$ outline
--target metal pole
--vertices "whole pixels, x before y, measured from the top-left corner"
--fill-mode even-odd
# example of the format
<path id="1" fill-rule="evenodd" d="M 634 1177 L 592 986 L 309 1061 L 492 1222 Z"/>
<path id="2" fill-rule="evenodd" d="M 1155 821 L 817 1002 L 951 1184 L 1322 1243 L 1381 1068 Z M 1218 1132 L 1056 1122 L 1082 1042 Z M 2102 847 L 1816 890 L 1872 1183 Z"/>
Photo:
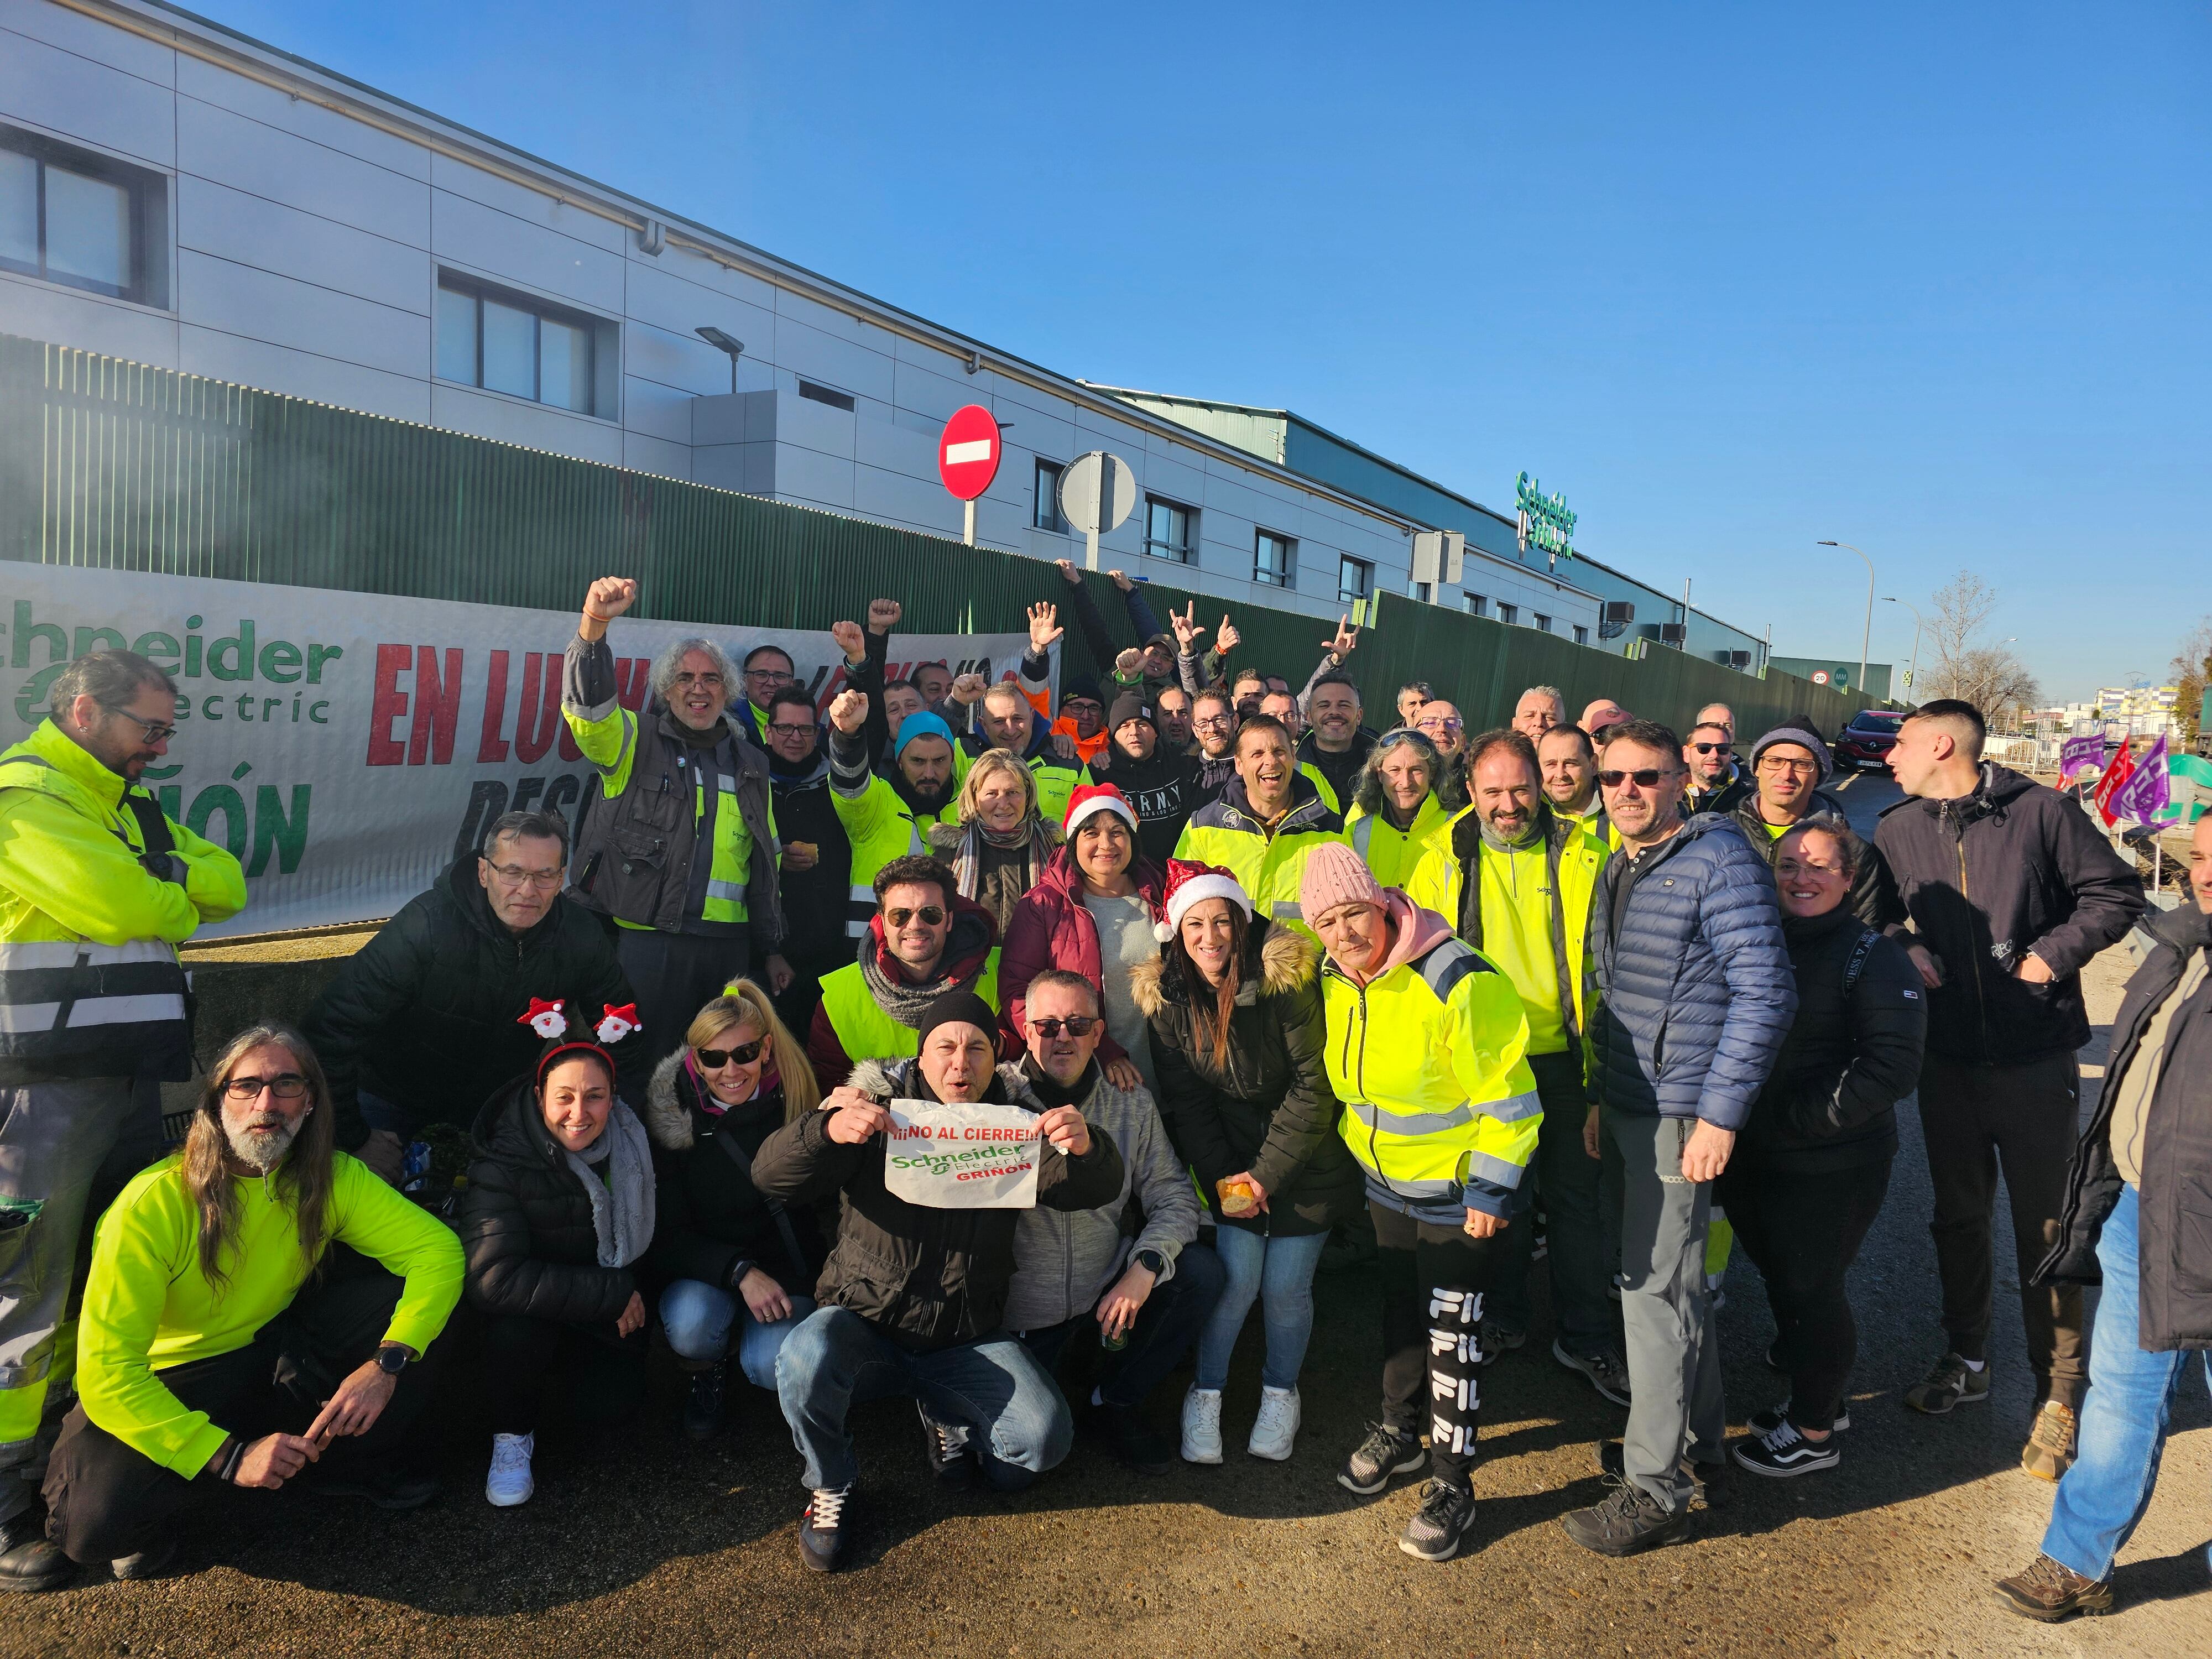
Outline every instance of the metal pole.
<path id="1" fill-rule="evenodd" d="M 1917 697 L 1918 684 L 1917 670 L 1918 646 L 1924 630 L 1924 619 L 1916 607 L 1893 596 L 1882 596 L 1884 602 L 1899 604 L 1911 612 L 1916 619 L 1916 632 L 1908 672 L 1909 689 L 1912 696 Z M 1894 701 L 1903 701 L 1893 697 Z"/>
<path id="2" fill-rule="evenodd" d="M 964 501 L 964 519 L 963 544 L 972 548 L 975 544 L 976 509 L 975 499 L 971 498 Z"/>
<path id="3" fill-rule="evenodd" d="M 1098 532 L 1095 529 L 1086 532 L 1086 568 L 1095 572 L 1098 568 Z"/>
<path id="4" fill-rule="evenodd" d="M 1854 545 L 1834 541 L 1821 541 L 1817 544 L 1844 547 L 1854 552 L 1866 562 L 1869 571 L 1869 586 L 1859 679 L 1857 689 L 1863 696 L 1867 695 L 1865 685 L 1867 660 L 1870 642 L 1871 614 L 1875 596 L 1875 574 L 1870 557 Z"/>

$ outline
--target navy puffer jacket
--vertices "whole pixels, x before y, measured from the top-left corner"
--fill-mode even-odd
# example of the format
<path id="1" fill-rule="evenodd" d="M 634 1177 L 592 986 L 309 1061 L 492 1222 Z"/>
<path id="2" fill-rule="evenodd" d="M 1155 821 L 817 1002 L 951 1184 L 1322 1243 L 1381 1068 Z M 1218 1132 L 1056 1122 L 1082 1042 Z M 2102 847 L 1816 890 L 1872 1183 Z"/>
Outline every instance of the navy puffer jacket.
<path id="1" fill-rule="evenodd" d="M 1798 1005 L 1771 870 L 1728 815 L 1708 812 L 1690 817 L 1679 833 L 1631 865 L 1623 851 L 1613 854 L 1600 879 L 1589 921 L 1601 1001 L 1592 1024 L 1594 1095 L 1616 1111 L 1701 1119 L 1725 1129 L 1741 1130 L 1778 1054 Z"/>

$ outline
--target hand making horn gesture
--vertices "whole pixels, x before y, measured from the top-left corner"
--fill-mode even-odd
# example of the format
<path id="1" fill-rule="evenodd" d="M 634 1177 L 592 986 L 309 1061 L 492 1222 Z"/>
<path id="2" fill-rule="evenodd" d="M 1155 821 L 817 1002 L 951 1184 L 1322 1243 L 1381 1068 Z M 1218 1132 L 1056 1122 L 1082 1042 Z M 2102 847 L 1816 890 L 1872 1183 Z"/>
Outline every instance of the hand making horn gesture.
<path id="1" fill-rule="evenodd" d="M 1350 654 L 1356 647 L 1359 629 L 1351 625 L 1348 612 L 1340 617 L 1339 625 L 1334 638 L 1322 642 L 1325 647 L 1340 663 Z"/>
<path id="2" fill-rule="evenodd" d="M 1204 626 L 1194 623 L 1195 599 L 1188 602 L 1185 613 L 1178 614 L 1170 608 L 1169 619 L 1182 653 L 1185 655 L 1194 654 L 1199 636 L 1208 630 Z"/>

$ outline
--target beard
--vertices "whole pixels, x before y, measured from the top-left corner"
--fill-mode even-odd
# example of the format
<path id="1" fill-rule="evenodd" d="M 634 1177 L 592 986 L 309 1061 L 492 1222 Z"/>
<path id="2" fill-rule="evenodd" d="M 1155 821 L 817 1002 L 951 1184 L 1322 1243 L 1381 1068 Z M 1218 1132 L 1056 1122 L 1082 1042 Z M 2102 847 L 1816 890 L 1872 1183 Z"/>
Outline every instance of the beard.
<path id="1" fill-rule="evenodd" d="M 239 1161 L 265 1175 L 280 1165 L 297 1136 L 300 1125 L 287 1121 L 280 1114 L 258 1114 L 245 1125 L 234 1127 L 226 1121 L 223 1127 L 229 1151 Z M 270 1133 L 258 1135 L 249 1131 L 265 1127 Z"/>

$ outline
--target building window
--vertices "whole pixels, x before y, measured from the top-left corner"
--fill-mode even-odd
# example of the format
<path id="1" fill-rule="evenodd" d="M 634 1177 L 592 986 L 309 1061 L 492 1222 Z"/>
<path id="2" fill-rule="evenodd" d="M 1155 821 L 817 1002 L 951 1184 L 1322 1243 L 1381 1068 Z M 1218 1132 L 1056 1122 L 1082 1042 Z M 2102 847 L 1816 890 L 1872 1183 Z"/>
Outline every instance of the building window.
<path id="1" fill-rule="evenodd" d="M 1195 511 L 1165 499 L 1148 496 L 1146 501 L 1146 553 L 1156 557 L 1187 563 L 1192 560 Z"/>
<path id="2" fill-rule="evenodd" d="M 603 377 L 597 371 L 597 362 L 612 327 L 590 317 L 558 309 L 523 295 L 486 287 L 441 273 L 436 327 L 436 377 L 579 412 L 602 413 Z"/>
<path id="3" fill-rule="evenodd" d="M 801 379 L 799 382 L 798 392 L 802 398 L 817 402 L 848 413 L 854 412 L 856 406 L 855 398 L 851 395 L 822 385 Z"/>
<path id="4" fill-rule="evenodd" d="M 1533 626 L 1539 631 L 1548 633 L 1552 630 L 1552 617 L 1542 613 L 1532 613 Z"/>
<path id="5" fill-rule="evenodd" d="M 1463 592 L 1462 598 L 1465 608 L 1468 613 L 1479 617 L 1486 617 L 1489 613 L 1488 609 L 1489 602 L 1485 595 L 1472 592 Z"/>
<path id="6" fill-rule="evenodd" d="M 1372 564 L 1369 562 L 1343 555 L 1340 562 L 1339 598 L 1340 602 L 1348 603 L 1370 598 L 1372 589 Z"/>
<path id="7" fill-rule="evenodd" d="M 1296 587 L 1296 541 L 1261 529 L 1255 532 L 1254 580 L 1258 584 L 1289 589 Z"/>
<path id="8" fill-rule="evenodd" d="M 167 180 L 161 175 L 13 129 L 0 128 L 0 268 L 101 295 L 165 309 L 167 305 Z"/>
<path id="9" fill-rule="evenodd" d="M 1061 514 L 1058 504 L 1057 495 L 1064 468 L 1059 464 L 1039 459 L 1035 463 L 1035 498 L 1032 525 L 1038 529 L 1061 535 L 1072 534 L 1072 527 Z"/>
<path id="10" fill-rule="evenodd" d="M 1517 605 L 1501 602 L 1498 605 L 1498 619 L 1503 623 L 1510 625 L 1517 623 L 1519 614 Z"/>
<path id="11" fill-rule="evenodd" d="M 1587 646 L 1589 642 L 1589 631 L 1587 627 L 1577 625 L 1573 628 L 1574 642 L 1578 645 Z"/>

